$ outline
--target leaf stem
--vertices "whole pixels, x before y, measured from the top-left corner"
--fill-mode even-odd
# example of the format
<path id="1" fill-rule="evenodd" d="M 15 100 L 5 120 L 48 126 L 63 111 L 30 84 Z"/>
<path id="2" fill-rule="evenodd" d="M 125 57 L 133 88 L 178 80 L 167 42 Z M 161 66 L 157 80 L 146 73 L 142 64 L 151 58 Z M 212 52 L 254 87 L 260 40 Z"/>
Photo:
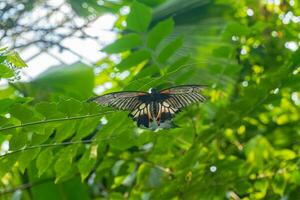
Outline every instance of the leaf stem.
<path id="1" fill-rule="evenodd" d="M 0 131 L 4 131 L 17 128 L 29 126 L 41 124 L 48 123 L 57 122 L 73 120 L 88 118 L 100 116 L 104 114 L 107 114 L 113 112 L 112 110 L 108 111 L 102 112 L 101 113 L 78 116 L 70 117 L 59 118 L 44 120 L 32 122 L 24 123 L 25 124 L 16 125 L 0 128 Z"/>
<path id="2" fill-rule="evenodd" d="M 81 140 L 77 141 L 70 141 L 58 143 L 53 143 L 43 144 L 25 147 L 12 151 L 10 151 L 2 155 L 0 155 L 0 159 L 7 156 L 20 152 L 29 150 L 38 148 L 51 147 L 63 146 L 67 145 L 78 144 L 86 144 L 98 141 L 103 141 L 113 139 L 117 137 L 118 135 L 114 136 L 111 136 L 106 138 L 98 139 Z"/>

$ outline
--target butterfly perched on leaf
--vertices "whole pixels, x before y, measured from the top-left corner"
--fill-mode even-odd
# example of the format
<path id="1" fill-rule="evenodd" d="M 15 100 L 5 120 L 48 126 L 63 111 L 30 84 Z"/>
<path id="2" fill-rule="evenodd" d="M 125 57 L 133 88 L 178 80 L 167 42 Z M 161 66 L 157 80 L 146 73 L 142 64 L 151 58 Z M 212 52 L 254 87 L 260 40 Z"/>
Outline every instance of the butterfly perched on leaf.
<path id="1" fill-rule="evenodd" d="M 198 85 L 183 85 L 181 86 L 177 86 L 159 91 L 155 89 L 150 89 L 150 93 L 137 91 L 130 91 L 116 92 L 107 94 L 93 98 L 89 101 L 94 101 L 103 106 L 108 106 L 123 110 L 127 110 L 130 111 L 129 115 L 135 122 L 136 120 L 138 126 L 142 128 L 148 128 L 154 130 L 158 128 L 169 128 L 173 127 L 172 118 L 179 112 L 184 108 L 193 103 L 201 102 L 205 101 L 205 97 L 200 93 L 203 90 L 204 86 Z"/>

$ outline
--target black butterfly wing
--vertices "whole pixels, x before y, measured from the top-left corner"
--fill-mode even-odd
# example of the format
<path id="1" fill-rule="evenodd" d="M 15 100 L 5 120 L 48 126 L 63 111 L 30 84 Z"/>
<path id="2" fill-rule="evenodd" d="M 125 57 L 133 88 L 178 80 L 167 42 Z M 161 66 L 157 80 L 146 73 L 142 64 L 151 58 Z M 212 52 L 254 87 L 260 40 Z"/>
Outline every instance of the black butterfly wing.
<path id="1" fill-rule="evenodd" d="M 164 96 L 160 109 L 161 110 L 160 117 L 161 122 L 163 122 L 167 120 L 171 120 L 171 119 L 176 113 L 180 112 L 182 108 L 186 107 L 191 104 L 205 101 L 206 99 L 200 92 L 202 91 L 205 86 L 195 85 L 185 85 L 183 86 L 178 86 L 170 88 L 160 91 L 160 95 Z"/>
<path id="2" fill-rule="evenodd" d="M 199 102 L 203 102 L 207 99 L 200 93 L 202 91 L 205 86 L 197 85 L 185 85 L 183 86 L 178 86 L 170 88 L 160 91 L 161 94 L 166 94 L 168 95 L 165 101 L 168 104 L 173 108 L 180 109 L 186 107 L 191 104 Z"/>
<path id="3" fill-rule="evenodd" d="M 147 95 L 149 93 L 141 92 L 113 92 L 115 93 L 111 93 L 96 97 L 90 100 L 90 101 L 94 101 L 103 106 L 108 106 L 123 110 L 127 110 L 132 111 L 142 103 L 144 103 L 140 101 L 140 97 L 143 96 Z"/>
<path id="4" fill-rule="evenodd" d="M 153 121 L 153 117 L 150 110 L 150 104 L 145 102 L 142 100 L 140 104 L 135 109 L 130 112 L 129 116 L 135 121 L 136 121 L 138 126 L 140 127 L 144 127 L 149 128 L 149 125 L 150 121 Z"/>
<path id="5" fill-rule="evenodd" d="M 149 105 L 147 102 L 147 96 L 149 96 L 149 93 L 136 91 L 138 92 L 133 92 L 129 91 L 131 92 L 119 92 L 111 93 L 93 98 L 91 101 L 94 101 L 103 106 L 108 106 L 123 110 L 127 110 L 131 112 L 130 113 L 129 115 L 132 119 L 136 121 L 138 126 L 142 125 L 146 127 L 149 127 L 149 120 L 153 118 L 152 117 L 149 110 Z"/>

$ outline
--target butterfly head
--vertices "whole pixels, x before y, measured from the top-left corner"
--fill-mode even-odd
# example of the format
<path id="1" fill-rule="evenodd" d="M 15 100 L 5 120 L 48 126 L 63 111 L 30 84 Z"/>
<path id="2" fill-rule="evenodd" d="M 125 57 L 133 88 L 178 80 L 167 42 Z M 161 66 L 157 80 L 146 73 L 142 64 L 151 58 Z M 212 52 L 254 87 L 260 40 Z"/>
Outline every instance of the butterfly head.
<path id="1" fill-rule="evenodd" d="M 152 88 L 148 91 L 150 91 L 150 94 L 157 94 L 159 92 L 154 88 Z"/>

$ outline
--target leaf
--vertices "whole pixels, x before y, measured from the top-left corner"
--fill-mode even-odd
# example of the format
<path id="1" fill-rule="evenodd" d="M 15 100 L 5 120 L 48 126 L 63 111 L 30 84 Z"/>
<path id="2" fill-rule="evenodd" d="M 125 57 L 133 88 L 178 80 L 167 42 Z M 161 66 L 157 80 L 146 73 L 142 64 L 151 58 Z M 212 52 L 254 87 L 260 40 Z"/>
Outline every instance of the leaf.
<path id="1" fill-rule="evenodd" d="M 18 159 L 18 154 L 12 154 L 12 155 L 4 157 L 0 159 L 0 177 L 4 177 L 4 175 L 11 171 L 14 167 L 14 166 Z"/>
<path id="2" fill-rule="evenodd" d="M 138 74 L 135 76 L 135 80 L 138 79 L 140 79 L 148 76 L 152 76 L 156 74 L 160 74 L 160 69 L 159 67 L 155 65 L 149 65 L 151 66 L 146 65 L 148 66 L 144 66 L 142 70 L 140 70 Z"/>
<path id="3" fill-rule="evenodd" d="M 133 146 L 134 146 L 135 142 L 135 141 L 134 137 L 132 133 L 128 133 L 127 131 L 121 131 L 123 132 L 119 133 L 118 138 L 117 140 L 112 140 L 110 143 L 111 147 L 119 150 L 124 150 L 129 148 Z"/>
<path id="4" fill-rule="evenodd" d="M 38 170 L 38 177 L 39 177 L 48 169 L 51 164 L 53 160 L 53 154 L 50 148 L 49 148 L 47 149 L 46 149 L 40 153 L 36 161 L 36 166 Z"/>
<path id="5" fill-rule="evenodd" d="M 281 149 L 283 150 L 279 150 L 275 152 L 275 156 L 283 160 L 291 160 L 296 158 L 297 156 L 297 155 L 294 151 L 287 149 Z"/>
<path id="6" fill-rule="evenodd" d="M 183 42 L 183 38 L 181 37 L 180 37 L 176 38 L 176 39 L 172 41 L 163 48 L 158 55 L 158 56 L 157 60 L 162 63 L 165 63 L 177 50 L 181 47 Z"/>
<path id="7" fill-rule="evenodd" d="M 225 58 L 229 58 L 228 59 L 232 57 L 234 54 L 236 50 L 231 46 L 223 46 L 219 47 L 213 50 L 213 55 L 217 57 Z"/>
<path id="8" fill-rule="evenodd" d="M 0 114 L 7 113 L 10 107 L 14 102 L 12 99 L 4 98 L 6 99 L 0 99 Z"/>
<path id="9" fill-rule="evenodd" d="M 131 10 L 126 20 L 127 24 L 127 28 L 134 31 L 139 32 L 146 32 L 151 21 L 152 17 L 152 12 L 150 8 L 142 4 L 135 1 L 134 1 L 131 6 L 130 9 Z"/>
<path id="10" fill-rule="evenodd" d="M 11 106 L 9 110 L 9 113 L 14 117 L 18 119 L 23 123 L 27 123 L 31 122 L 40 121 L 42 120 L 42 117 L 38 115 L 35 111 L 28 106 L 23 104 L 16 104 L 12 106 Z M 44 134 L 44 126 L 39 124 L 33 124 L 33 125 L 25 127 L 22 129 L 30 130 L 38 134 Z"/>
<path id="11" fill-rule="evenodd" d="M 19 167 L 22 173 L 24 173 L 25 169 L 29 166 L 30 162 L 35 159 L 39 152 L 40 152 L 40 148 L 34 148 L 36 149 L 31 149 L 24 151 L 19 154 L 21 154 L 18 159 L 19 165 Z"/>
<path id="12" fill-rule="evenodd" d="M 0 128 L 2 128 L 9 127 L 14 125 L 14 121 L 13 123 L 12 120 L 5 117 L 0 116 Z M 12 135 L 17 134 L 17 129 L 8 129 L 10 130 L 5 130 L 1 132 L 1 134 L 8 135 Z"/>
<path id="13" fill-rule="evenodd" d="M 180 57 L 177 59 L 172 63 L 170 63 L 172 64 L 168 67 L 167 72 L 177 71 L 176 70 L 184 66 L 185 62 L 186 64 L 187 62 L 188 61 L 190 57 L 188 56 L 182 56 L 184 57 Z"/>
<path id="14" fill-rule="evenodd" d="M 131 33 L 123 36 L 119 39 L 103 48 L 102 51 L 103 51 L 110 54 L 115 53 L 120 53 L 125 51 L 130 50 L 135 47 L 142 45 L 142 43 L 141 36 L 135 33 Z"/>
<path id="15" fill-rule="evenodd" d="M 287 183 L 283 176 L 284 175 L 278 174 L 276 174 L 273 179 L 271 183 L 271 185 L 273 189 L 274 193 L 278 194 L 282 197 L 284 194 Z"/>
<path id="16" fill-rule="evenodd" d="M 273 156 L 272 151 L 273 153 L 273 149 L 267 139 L 260 135 L 257 135 L 248 142 L 246 146 L 245 151 L 247 159 L 247 161 L 251 166 L 256 167 L 260 169 L 262 168 L 266 160 L 268 160 Z"/>
<path id="17" fill-rule="evenodd" d="M 85 137 L 93 133 L 93 130 L 94 132 L 96 128 L 99 123 L 99 120 L 97 119 L 92 118 L 90 118 L 85 119 L 81 120 L 81 121 L 77 129 L 76 134 L 74 138 L 75 139 L 80 139 Z"/>
<path id="18" fill-rule="evenodd" d="M 68 138 L 74 134 L 75 132 L 76 121 L 66 121 L 68 122 L 64 122 L 59 125 L 56 129 L 55 136 L 55 140 L 58 142 L 60 142 Z"/>
<path id="19" fill-rule="evenodd" d="M 117 68 L 122 71 L 130 68 L 137 65 L 143 61 L 150 59 L 151 55 L 151 53 L 149 51 L 145 50 L 139 50 L 132 53 L 127 57 L 120 62 L 120 63 L 116 65 L 116 69 Z"/>
<path id="20" fill-rule="evenodd" d="M 93 168 L 97 160 L 97 153 L 98 145 L 91 145 L 85 152 L 83 156 L 81 158 L 78 163 L 78 167 L 80 174 L 81 172 L 81 178 L 83 182 L 86 177 L 87 177 Z"/>
<path id="21" fill-rule="evenodd" d="M 7 55 L 7 60 L 16 67 L 19 68 L 27 67 L 26 63 L 24 62 L 17 52 L 12 52 Z"/>
<path id="22" fill-rule="evenodd" d="M 92 95 L 92 91 L 94 86 L 94 75 L 92 67 L 90 67 L 82 63 L 76 63 L 68 67 L 64 65 L 49 68 L 49 69 L 42 73 L 29 84 L 30 87 L 35 96 L 39 97 L 40 96 L 47 96 L 47 94 L 58 93 L 71 97 L 81 99 L 87 99 Z"/>
<path id="23" fill-rule="evenodd" d="M 1 55 L 0 53 L 0 64 L 4 62 L 7 58 L 8 57 L 4 54 Z M 1 50 L 0 49 L 0 51 L 1 51 Z"/>
<path id="24" fill-rule="evenodd" d="M 3 78 L 10 78 L 14 76 L 14 71 L 7 66 L 3 64 L 0 64 L 0 79 Z"/>
<path id="25" fill-rule="evenodd" d="M 58 108 L 57 104 L 55 103 L 43 102 L 39 102 L 41 103 L 36 104 L 35 108 L 37 112 L 41 113 L 47 119 L 61 118 L 65 115 L 59 111 Z M 61 106 L 64 106 L 63 102 Z"/>
<path id="26" fill-rule="evenodd" d="M 3 51 L 7 50 L 9 48 L 7 47 L 0 47 L 0 52 Z"/>
<path id="27" fill-rule="evenodd" d="M 68 100 L 61 99 L 57 106 L 59 110 L 60 111 L 66 115 L 66 116 L 70 117 L 78 115 L 80 110 L 82 109 L 82 105 L 80 101 L 73 99 L 66 99 Z"/>
<path id="28" fill-rule="evenodd" d="M 253 193 L 253 197 L 256 199 L 263 199 L 265 196 L 266 195 L 269 184 L 270 183 L 266 180 L 257 180 L 254 185 L 254 188 L 259 191 L 256 191 L 258 192 Z"/>
<path id="29" fill-rule="evenodd" d="M 227 39 L 231 39 L 232 36 L 246 36 L 250 34 L 250 29 L 246 26 L 239 23 L 239 22 L 234 21 L 232 22 L 231 22 L 227 25 L 222 34 L 223 37 Z"/>
<path id="30" fill-rule="evenodd" d="M 29 108 L 28 106 L 21 104 L 16 104 L 10 107 L 12 108 L 9 109 L 9 113 L 13 116 L 18 119 L 22 122 L 24 123 L 33 121 L 34 117 L 34 111 Z"/>
<path id="31" fill-rule="evenodd" d="M 170 34 L 172 33 L 174 26 L 174 21 L 170 18 L 160 22 L 153 28 L 151 30 L 148 34 L 147 41 L 147 46 L 152 49 L 156 49 L 156 48 L 160 42 L 164 39 Z"/>
<path id="32" fill-rule="evenodd" d="M 27 133 L 21 132 L 17 132 L 19 133 L 14 134 L 10 140 L 9 143 L 10 141 L 10 150 L 17 150 L 25 147 L 28 142 L 28 137 Z"/>
<path id="33" fill-rule="evenodd" d="M 59 156 L 56 162 L 54 167 L 56 175 L 56 179 L 55 182 L 57 183 L 63 176 L 67 174 L 67 172 L 71 169 L 71 165 L 73 161 L 73 157 L 75 156 L 77 151 L 78 145 L 70 145 L 72 146 L 68 146 L 63 149 L 59 151 Z"/>
<path id="34" fill-rule="evenodd" d="M 298 48 L 293 54 L 291 59 L 292 63 L 292 67 L 295 68 L 300 64 L 300 48 Z"/>

